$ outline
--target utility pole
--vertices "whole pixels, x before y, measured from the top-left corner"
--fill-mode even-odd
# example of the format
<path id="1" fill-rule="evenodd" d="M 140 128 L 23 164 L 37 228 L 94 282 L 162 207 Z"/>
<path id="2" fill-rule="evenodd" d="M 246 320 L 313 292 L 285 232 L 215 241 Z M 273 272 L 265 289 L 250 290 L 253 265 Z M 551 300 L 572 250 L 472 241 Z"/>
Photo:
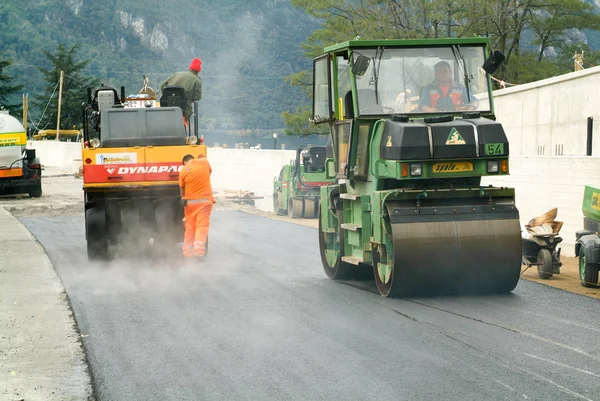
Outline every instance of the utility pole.
<path id="1" fill-rule="evenodd" d="M 583 50 L 581 54 L 580 55 L 577 51 L 574 57 L 575 62 L 574 63 L 574 70 L 577 71 L 583 70 L 583 57 L 584 53 Z"/>
<path id="2" fill-rule="evenodd" d="M 60 137 L 60 121 L 61 109 L 62 93 L 63 79 L 64 75 L 64 71 L 61 70 L 59 84 L 58 106 L 58 110 L 56 136 L 56 140 L 58 141 Z"/>
<path id="3" fill-rule="evenodd" d="M 28 133 L 27 125 L 28 119 L 28 94 L 23 94 L 23 124 L 26 134 Z"/>

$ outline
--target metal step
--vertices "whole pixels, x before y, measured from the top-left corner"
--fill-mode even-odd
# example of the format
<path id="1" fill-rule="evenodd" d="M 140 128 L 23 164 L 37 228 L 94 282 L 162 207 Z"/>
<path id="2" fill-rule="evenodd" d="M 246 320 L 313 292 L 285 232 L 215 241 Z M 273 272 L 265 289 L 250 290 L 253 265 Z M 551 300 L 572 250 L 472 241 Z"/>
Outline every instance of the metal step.
<path id="1" fill-rule="evenodd" d="M 358 265 L 363 262 L 363 258 L 362 257 L 352 256 L 344 256 L 341 258 L 343 262 L 349 263 L 354 265 Z"/>
<path id="2" fill-rule="evenodd" d="M 342 229 L 352 231 L 357 231 L 362 228 L 361 225 L 356 224 L 342 223 L 340 226 Z"/>
<path id="3" fill-rule="evenodd" d="M 342 199 L 355 200 L 359 198 L 360 198 L 361 195 L 355 195 L 346 193 L 342 193 L 341 195 L 340 193 L 340 198 Z"/>

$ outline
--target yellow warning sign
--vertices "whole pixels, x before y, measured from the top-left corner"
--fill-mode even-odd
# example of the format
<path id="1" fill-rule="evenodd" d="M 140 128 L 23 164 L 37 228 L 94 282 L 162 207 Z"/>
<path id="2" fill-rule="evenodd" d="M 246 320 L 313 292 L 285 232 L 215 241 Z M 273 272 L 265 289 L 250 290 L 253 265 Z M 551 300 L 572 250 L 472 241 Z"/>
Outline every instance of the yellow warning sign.
<path id="1" fill-rule="evenodd" d="M 467 143 L 466 142 L 460 134 L 456 128 L 452 128 L 452 129 L 447 139 L 446 144 L 447 145 L 464 145 Z"/>
<path id="2" fill-rule="evenodd" d="M 390 136 L 387 137 L 386 147 L 390 147 L 394 146 L 392 144 L 392 137 Z"/>

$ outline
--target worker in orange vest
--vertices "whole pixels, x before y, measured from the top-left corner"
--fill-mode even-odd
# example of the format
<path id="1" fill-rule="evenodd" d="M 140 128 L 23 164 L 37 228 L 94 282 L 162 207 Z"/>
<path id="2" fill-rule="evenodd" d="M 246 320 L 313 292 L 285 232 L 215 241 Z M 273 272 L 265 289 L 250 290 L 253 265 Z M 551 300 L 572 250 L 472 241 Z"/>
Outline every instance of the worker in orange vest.
<path id="1" fill-rule="evenodd" d="M 196 159 L 191 155 L 187 154 L 182 161 L 184 166 L 179 175 L 180 194 L 184 207 L 185 219 L 185 234 L 183 248 L 183 255 L 187 258 L 198 257 L 203 258 L 206 253 L 206 245 L 210 223 L 210 217 L 215 201 L 213 195 L 210 177 L 213 169 L 208 161 L 202 154 Z"/>

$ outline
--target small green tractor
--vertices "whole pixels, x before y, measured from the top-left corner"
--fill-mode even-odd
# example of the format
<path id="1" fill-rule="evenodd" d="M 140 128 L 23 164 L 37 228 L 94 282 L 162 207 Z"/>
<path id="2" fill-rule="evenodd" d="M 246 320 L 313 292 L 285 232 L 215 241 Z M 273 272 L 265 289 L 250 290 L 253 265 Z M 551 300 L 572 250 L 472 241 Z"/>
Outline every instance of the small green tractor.
<path id="1" fill-rule="evenodd" d="M 483 176 L 505 176 L 509 174 L 509 144 L 502 126 L 495 119 L 490 76 L 504 60 L 502 52 L 488 52 L 488 38 L 451 38 L 430 40 L 352 40 L 325 48 L 324 54 L 313 60 L 313 124 L 329 124 L 334 156 L 326 162 L 326 178 L 336 179 L 334 184 L 321 186 L 318 233 L 321 257 L 326 275 L 335 280 L 373 279 L 380 294 L 387 297 L 434 293 L 510 293 L 518 284 L 521 268 L 521 231 L 514 189 L 480 185 Z"/>
<path id="2" fill-rule="evenodd" d="M 584 217 L 583 221 L 584 229 L 576 232 L 575 254 L 579 259 L 580 280 L 582 285 L 586 287 L 597 288 L 600 265 L 600 189 L 589 186 L 585 186 L 584 197 L 582 205 L 582 210 Z"/>
<path id="3" fill-rule="evenodd" d="M 274 177 L 273 202 L 275 212 L 281 215 L 287 213 L 290 218 L 314 218 L 318 216 L 320 190 L 321 186 L 334 183 L 334 180 L 325 178 L 325 164 L 327 156 L 327 148 L 319 146 L 301 146 L 297 149 L 295 160 L 291 160 L 287 165 L 283 166 L 278 177 Z"/>

